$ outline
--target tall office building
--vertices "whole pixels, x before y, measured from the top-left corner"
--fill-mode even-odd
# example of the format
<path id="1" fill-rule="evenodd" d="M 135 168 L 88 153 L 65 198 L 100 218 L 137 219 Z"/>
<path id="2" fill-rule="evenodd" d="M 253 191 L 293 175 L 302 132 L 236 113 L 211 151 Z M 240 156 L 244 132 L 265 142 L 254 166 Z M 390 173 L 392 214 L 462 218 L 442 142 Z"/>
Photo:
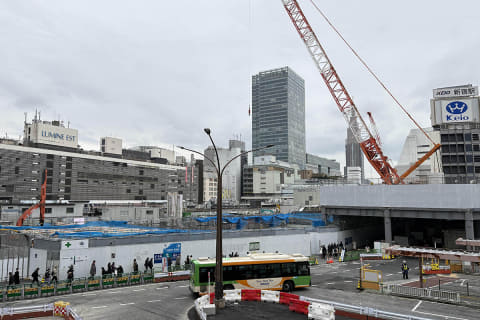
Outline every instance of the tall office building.
<path id="1" fill-rule="evenodd" d="M 274 147 L 264 150 L 254 152 L 253 158 L 266 154 L 275 155 L 277 160 L 283 161 L 292 164 L 296 164 L 301 168 L 305 167 L 306 148 L 305 133 L 305 93 L 304 80 L 289 67 L 282 68 L 265 71 L 252 76 L 252 149 L 259 148 L 274 143 Z"/>
<path id="2" fill-rule="evenodd" d="M 434 130 L 439 131 L 441 147 L 441 161 L 445 179 L 445 183 L 480 183 L 480 99 L 478 91 L 478 86 L 469 85 L 433 89 L 433 97 L 430 102 L 431 106 L 431 122 Z"/>
<path id="3" fill-rule="evenodd" d="M 352 167 L 357 167 L 361 169 L 361 181 L 364 182 L 364 168 L 363 153 L 361 149 L 360 145 L 356 140 L 350 128 L 347 128 L 347 138 L 345 144 L 345 148 L 346 162 L 344 175 L 347 176 L 347 168 Z"/>

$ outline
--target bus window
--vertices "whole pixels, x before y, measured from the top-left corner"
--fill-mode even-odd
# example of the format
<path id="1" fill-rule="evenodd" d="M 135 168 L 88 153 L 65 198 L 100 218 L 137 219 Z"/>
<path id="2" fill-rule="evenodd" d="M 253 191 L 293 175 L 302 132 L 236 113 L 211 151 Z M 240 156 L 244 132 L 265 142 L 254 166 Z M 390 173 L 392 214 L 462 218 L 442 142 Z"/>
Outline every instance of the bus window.
<path id="1" fill-rule="evenodd" d="M 248 279 L 252 279 L 252 276 L 251 265 L 239 265 L 237 266 L 238 274 L 237 278 L 240 280 Z"/>
<path id="2" fill-rule="evenodd" d="M 224 269 L 223 278 L 224 281 L 232 281 L 237 279 L 238 277 L 236 268 L 238 267 L 234 266 L 224 266 L 223 269 Z"/>
<path id="3" fill-rule="evenodd" d="M 210 272 L 210 282 L 214 282 L 215 280 L 215 267 L 202 267 L 200 268 L 199 269 L 199 282 L 202 283 L 208 283 L 208 272 Z"/>
<path id="4" fill-rule="evenodd" d="M 301 276 L 310 275 L 310 271 L 309 264 L 308 262 L 299 262 L 297 263 L 297 267 L 298 275 Z"/>
<path id="5" fill-rule="evenodd" d="M 276 278 L 274 277 L 280 277 L 282 276 L 281 265 L 280 263 L 275 263 L 268 266 L 272 269 L 270 277 Z"/>
<path id="6" fill-rule="evenodd" d="M 282 263 L 281 267 L 282 271 L 282 275 L 285 276 L 296 276 L 296 264 L 294 263 Z"/>

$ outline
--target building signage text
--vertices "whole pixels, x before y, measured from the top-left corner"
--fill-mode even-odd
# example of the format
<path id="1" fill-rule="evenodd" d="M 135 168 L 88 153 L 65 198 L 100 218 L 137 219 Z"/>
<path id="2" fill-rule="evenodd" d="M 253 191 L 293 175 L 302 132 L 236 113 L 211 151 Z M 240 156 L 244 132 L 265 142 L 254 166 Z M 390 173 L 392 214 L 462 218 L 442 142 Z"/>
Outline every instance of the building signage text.
<path id="1" fill-rule="evenodd" d="M 447 98 L 451 97 L 472 96 L 477 96 L 478 94 L 478 86 L 458 86 L 460 87 L 445 88 L 433 89 L 433 97 L 436 98 Z"/>
<path id="2" fill-rule="evenodd" d="M 70 141 L 74 142 L 76 139 L 76 137 L 75 136 L 66 134 L 48 131 L 42 130 L 41 132 L 41 136 L 45 138 L 51 138 L 66 141 Z"/>

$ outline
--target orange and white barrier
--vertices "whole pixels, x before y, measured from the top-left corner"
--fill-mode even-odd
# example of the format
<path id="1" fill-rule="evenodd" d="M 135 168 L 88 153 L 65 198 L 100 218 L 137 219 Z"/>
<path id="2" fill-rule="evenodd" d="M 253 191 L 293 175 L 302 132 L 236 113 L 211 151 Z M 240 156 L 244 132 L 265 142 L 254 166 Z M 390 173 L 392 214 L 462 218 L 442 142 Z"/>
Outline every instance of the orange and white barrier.
<path id="1" fill-rule="evenodd" d="M 277 291 L 263 290 L 261 292 L 261 301 L 266 302 L 268 302 L 279 303 L 280 297 L 280 292 Z"/>
<path id="2" fill-rule="evenodd" d="M 308 319 L 315 319 L 330 320 L 334 320 L 335 318 L 335 310 L 333 306 L 327 304 L 315 303 L 311 303 L 308 307 Z"/>
<path id="3" fill-rule="evenodd" d="M 225 301 L 233 302 L 237 302 L 242 300 L 241 289 L 234 289 L 232 290 L 225 290 L 224 293 L 224 297 Z"/>
<path id="4" fill-rule="evenodd" d="M 54 306 L 53 315 L 56 316 L 64 317 L 67 316 L 67 305 L 68 307 L 70 303 L 68 302 L 60 301 L 56 301 L 55 303 L 54 301 Z"/>

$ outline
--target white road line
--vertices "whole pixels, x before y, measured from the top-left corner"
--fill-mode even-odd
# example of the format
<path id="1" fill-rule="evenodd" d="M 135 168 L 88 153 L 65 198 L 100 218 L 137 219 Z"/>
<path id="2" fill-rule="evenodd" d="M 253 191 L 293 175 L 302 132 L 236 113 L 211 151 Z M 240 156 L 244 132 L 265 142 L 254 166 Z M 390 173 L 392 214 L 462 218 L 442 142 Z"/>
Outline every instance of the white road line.
<path id="1" fill-rule="evenodd" d="M 182 285 L 184 286 L 178 286 L 178 288 L 180 288 L 189 287 L 186 285 Z"/>
<path id="2" fill-rule="evenodd" d="M 177 300 L 182 299 L 186 299 L 189 297 L 179 297 L 175 298 Z"/>
<path id="3" fill-rule="evenodd" d="M 468 279 L 463 279 L 461 282 L 460 286 L 464 286 L 464 282 Z"/>
<path id="4" fill-rule="evenodd" d="M 354 281 L 348 280 L 343 281 L 346 283 L 350 283 Z"/>
<path id="5" fill-rule="evenodd" d="M 120 303 L 121 306 L 130 305 L 136 304 L 133 302 L 129 302 L 131 303 Z"/>
<path id="6" fill-rule="evenodd" d="M 81 295 L 83 296 L 96 296 L 96 293 L 85 293 L 83 294 Z"/>
<path id="7" fill-rule="evenodd" d="M 420 267 L 415 267 L 415 270 L 418 270 L 419 268 Z"/>
<path id="8" fill-rule="evenodd" d="M 394 274 L 387 274 L 386 277 L 392 276 Z"/>
<path id="9" fill-rule="evenodd" d="M 334 283 L 327 283 L 327 285 L 332 285 L 336 283 Z"/>
<path id="10" fill-rule="evenodd" d="M 454 319 L 465 320 L 469 320 L 469 319 L 457 317 L 452 316 L 442 315 L 431 313 L 418 311 L 414 311 L 421 314 L 424 314 L 438 317 L 446 319 Z"/>
<path id="11" fill-rule="evenodd" d="M 147 289 L 137 289 L 135 290 L 131 290 L 134 292 L 144 291 Z"/>
<path id="12" fill-rule="evenodd" d="M 95 306 L 97 307 L 92 307 L 92 309 L 106 308 L 108 307 L 106 306 Z"/>
<path id="13" fill-rule="evenodd" d="M 335 271 L 330 273 L 335 274 L 338 272 Z"/>
<path id="14" fill-rule="evenodd" d="M 414 307 L 411 311 L 415 311 L 420 305 L 423 301 L 421 299 Z"/>
<path id="15" fill-rule="evenodd" d="M 311 285 L 312 287 L 316 287 L 318 285 Z"/>
<path id="16" fill-rule="evenodd" d="M 110 292 L 106 292 L 112 294 L 119 293 L 122 291 L 108 291 Z"/>
<path id="17" fill-rule="evenodd" d="M 400 272 L 396 272 L 399 274 L 403 273 L 402 272 L 401 270 Z"/>
<path id="18" fill-rule="evenodd" d="M 150 300 L 152 301 L 148 301 L 146 302 L 152 303 L 156 302 L 160 302 L 162 300 Z"/>
<path id="19" fill-rule="evenodd" d="M 349 268 L 348 270 L 344 270 L 344 272 L 350 272 L 351 270 Z"/>
<path id="20" fill-rule="evenodd" d="M 159 287 L 155 289 L 159 290 L 163 289 L 167 289 L 170 287 Z"/>

